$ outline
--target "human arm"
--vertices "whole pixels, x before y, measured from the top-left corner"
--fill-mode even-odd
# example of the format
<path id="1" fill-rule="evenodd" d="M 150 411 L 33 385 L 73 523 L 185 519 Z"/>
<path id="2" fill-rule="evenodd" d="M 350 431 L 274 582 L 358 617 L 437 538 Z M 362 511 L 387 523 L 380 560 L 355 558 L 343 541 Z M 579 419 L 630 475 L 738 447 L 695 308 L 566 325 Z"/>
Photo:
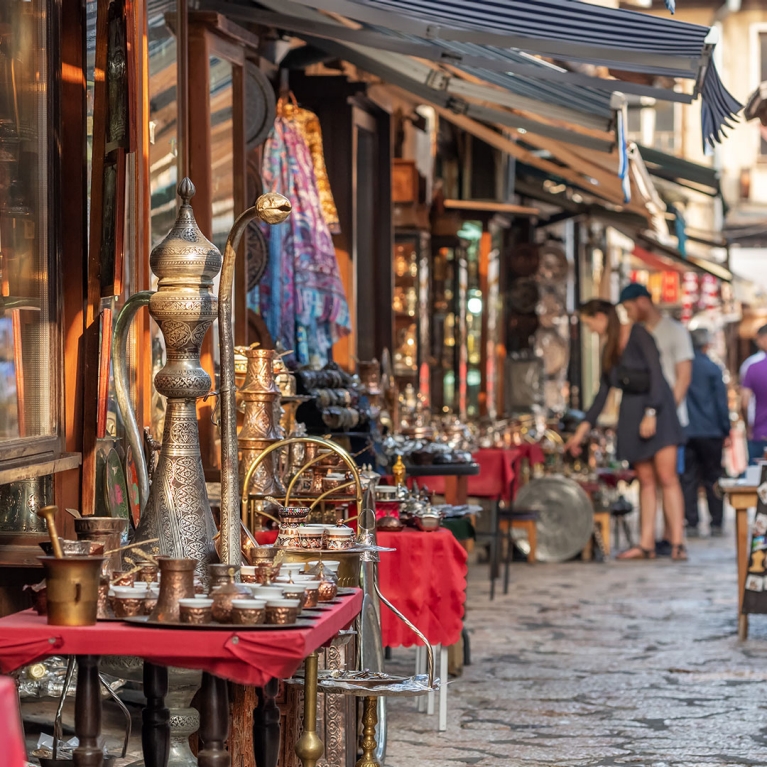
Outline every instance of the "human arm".
<path id="1" fill-rule="evenodd" d="M 676 373 L 676 379 L 673 391 L 674 401 L 678 407 L 685 398 L 692 379 L 692 360 L 683 360 L 678 362 L 675 367 Z"/>
<path id="2" fill-rule="evenodd" d="M 750 439 L 752 435 L 752 426 L 749 421 L 749 410 L 752 396 L 753 396 L 752 390 L 748 388 L 744 385 L 741 389 L 741 415 L 746 426 L 747 434 L 748 438 Z"/>
<path id="3" fill-rule="evenodd" d="M 692 379 L 692 363 L 695 357 L 691 336 L 687 329 L 679 323 L 672 323 L 669 328 L 673 328 L 674 338 L 675 382 L 672 392 L 677 407 L 684 401 Z"/>
<path id="4" fill-rule="evenodd" d="M 717 423 L 722 427 L 722 433 L 725 438 L 729 436 L 731 428 L 727 389 L 725 385 L 721 369 L 716 365 L 716 370 L 712 369 L 711 379 L 713 400 Z"/>
<path id="5" fill-rule="evenodd" d="M 639 430 L 640 436 L 644 439 L 649 439 L 655 434 L 657 426 L 657 413 L 662 409 L 664 386 L 667 386 L 663 373 L 658 349 L 652 336 L 643 327 L 639 326 L 635 330 L 634 337 L 647 366 L 650 377 L 650 387 L 646 396 L 645 407 L 645 415 L 640 423 Z M 655 411 L 654 414 L 648 411 Z"/>
<path id="6" fill-rule="evenodd" d="M 611 387 L 607 375 L 603 375 L 600 382 L 600 388 L 595 398 L 584 419 L 578 427 L 573 435 L 569 438 L 564 447 L 565 452 L 570 452 L 574 455 L 580 454 L 580 446 L 586 438 L 591 430 L 596 424 L 598 418 L 604 407 Z"/>

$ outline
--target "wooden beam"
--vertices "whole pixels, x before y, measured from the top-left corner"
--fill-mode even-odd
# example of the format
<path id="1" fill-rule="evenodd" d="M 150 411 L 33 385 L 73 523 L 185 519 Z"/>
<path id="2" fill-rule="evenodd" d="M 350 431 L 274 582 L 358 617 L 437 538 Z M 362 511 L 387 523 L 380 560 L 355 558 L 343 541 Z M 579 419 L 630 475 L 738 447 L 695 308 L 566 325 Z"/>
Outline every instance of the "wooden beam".
<path id="1" fill-rule="evenodd" d="M 452 209 L 486 212 L 497 212 L 528 216 L 536 216 L 540 214 L 540 210 L 536 208 L 501 202 L 476 200 L 466 200 L 446 199 L 443 203 L 445 208 Z"/>
<path id="2" fill-rule="evenodd" d="M 623 194 L 617 194 L 611 189 L 606 189 L 603 185 L 590 183 L 589 179 L 568 167 L 559 166 L 552 162 L 539 157 L 485 125 L 465 116 L 454 113 L 435 104 L 429 104 L 438 115 L 490 145 L 510 155 L 523 162 L 539 169 L 553 176 L 561 178 L 589 191 L 593 194 L 617 205 L 623 205 Z"/>

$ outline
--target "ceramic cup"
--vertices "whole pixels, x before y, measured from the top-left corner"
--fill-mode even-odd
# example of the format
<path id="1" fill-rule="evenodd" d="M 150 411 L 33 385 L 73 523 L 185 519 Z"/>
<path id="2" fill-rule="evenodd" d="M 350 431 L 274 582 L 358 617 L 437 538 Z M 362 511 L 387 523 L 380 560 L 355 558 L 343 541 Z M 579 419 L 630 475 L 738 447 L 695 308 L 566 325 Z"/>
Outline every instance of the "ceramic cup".
<path id="1" fill-rule="evenodd" d="M 316 607 L 319 600 L 319 590 L 320 582 L 316 580 L 307 581 L 309 580 L 300 582 L 300 586 L 305 590 L 306 598 L 303 607 L 308 608 Z"/>
<path id="2" fill-rule="evenodd" d="M 144 599 L 143 595 L 115 595 L 112 604 L 115 617 L 121 618 L 134 617 L 142 614 Z"/>
<path id="3" fill-rule="evenodd" d="M 281 571 L 283 575 L 291 573 L 302 573 L 305 567 L 305 563 L 301 562 L 292 562 L 288 563 L 283 563 L 281 567 Z"/>
<path id="4" fill-rule="evenodd" d="M 270 624 L 283 625 L 291 624 L 296 622 L 300 606 L 299 600 L 279 599 L 267 601 L 265 610 L 266 614 L 266 623 Z"/>
<path id="5" fill-rule="evenodd" d="M 212 610 L 213 600 L 209 598 L 203 598 L 196 596 L 192 598 L 185 598 L 179 599 L 180 622 L 185 624 L 198 625 L 203 625 L 211 622 L 212 618 Z"/>
<path id="6" fill-rule="evenodd" d="M 326 548 L 330 550 L 341 550 L 351 548 L 355 546 L 354 530 L 349 527 L 339 527 L 329 528 L 326 532 L 326 537 L 327 541 Z"/>
<path id="7" fill-rule="evenodd" d="M 323 559 L 322 563 L 325 569 L 336 574 L 340 566 L 340 561 L 328 560 Z M 320 564 L 320 560 L 312 560 L 307 563 L 309 569 L 312 570 L 316 568 Z"/>
<path id="8" fill-rule="evenodd" d="M 232 601 L 232 623 L 236 625 L 253 625 L 265 622 L 265 613 L 266 601 L 257 599 L 237 599 Z"/>
<path id="9" fill-rule="evenodd" d="M 253 566 L 244 565 L 240 567 L 241 582 L 250 584 L 256 582 L 256 568 L 257 567 Z"/>
<path id="10" fill-rule="evenodd" d="M 255 599 L 279 599 L 283 597 L 285 588 L 284 584 L 279 585 L 275 584 L 270 586 L 262 586 L 258 585 L 252 586 L 251 590 Z"/>

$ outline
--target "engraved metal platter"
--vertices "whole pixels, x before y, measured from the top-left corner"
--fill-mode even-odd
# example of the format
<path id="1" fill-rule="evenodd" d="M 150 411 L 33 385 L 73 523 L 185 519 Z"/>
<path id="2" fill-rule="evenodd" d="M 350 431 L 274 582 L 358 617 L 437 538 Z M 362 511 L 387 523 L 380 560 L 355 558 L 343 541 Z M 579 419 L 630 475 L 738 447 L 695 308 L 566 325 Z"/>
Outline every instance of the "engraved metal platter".
<path id="1" fill-rule="evenodd" d="M 521 488 L 515 500 L 514 507 L 520 511 L 536 511 L 540 515 L 537 524 L 537 560 L 545 562 L 563 562 L 571 559 L 581 552 L 591 537 L 594 526 L 592 502 L 582 488 L 574 481 L 561 476 L 550 476 L 534 480 Z"/>
<path id="2" fill-rule="evenodd" d="M 226 631 L 237 633 L 242 631 L 265 630 L 284 630 L 309 628 L 315 625 L 317 616 L 313 617 L 300 617 L 295 623 L 287 624 L 260 624 L 240 625 L 211 622 L 207 624 L 188 624 L 177 622 L 163 622 L 154 620 L 150 621 L 147 616 L 138 616 L 121 619 L 125 622 L 138 625 L 157 628 L 199 630 L 211 630 Z"/>

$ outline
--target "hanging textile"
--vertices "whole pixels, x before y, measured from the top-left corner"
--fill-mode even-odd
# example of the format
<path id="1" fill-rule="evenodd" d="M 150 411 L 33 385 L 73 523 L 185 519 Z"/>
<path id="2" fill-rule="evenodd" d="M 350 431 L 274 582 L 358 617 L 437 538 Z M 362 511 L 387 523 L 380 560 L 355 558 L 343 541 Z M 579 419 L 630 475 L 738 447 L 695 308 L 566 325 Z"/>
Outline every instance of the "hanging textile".
<path id="1" fill-rule="evenodd" d="M 262 174 L 264 188 L 283 194 L 291 201 L 293 212 L 283 224 L 271 227 L 264 225 L 263 232 L 268 243 L 269 259 L 267 270 L 260 287 L 260 309 L 272 337 L 282 342 L 286 349 L 292 349 L 298 364 L 324 365 L 328 360 L 332 345 L 350 332 L 350 316 L 330 231 L 323 215 L 311 152 L 298 126 L 284 114 L 279 114 L 264 147 Z"/>
<path id="2" fill-rule="evenodd" d="M 322 136 L 319 118 L 312 112 L 289 103 L 280 104 L 284 116 L 293 123 L 302 136 L 310 152 L 314 169 L 316 184 L 323 216 L 331 234 L 340 234 L 340 222 L 329 181 L 325 162 Z"/>

